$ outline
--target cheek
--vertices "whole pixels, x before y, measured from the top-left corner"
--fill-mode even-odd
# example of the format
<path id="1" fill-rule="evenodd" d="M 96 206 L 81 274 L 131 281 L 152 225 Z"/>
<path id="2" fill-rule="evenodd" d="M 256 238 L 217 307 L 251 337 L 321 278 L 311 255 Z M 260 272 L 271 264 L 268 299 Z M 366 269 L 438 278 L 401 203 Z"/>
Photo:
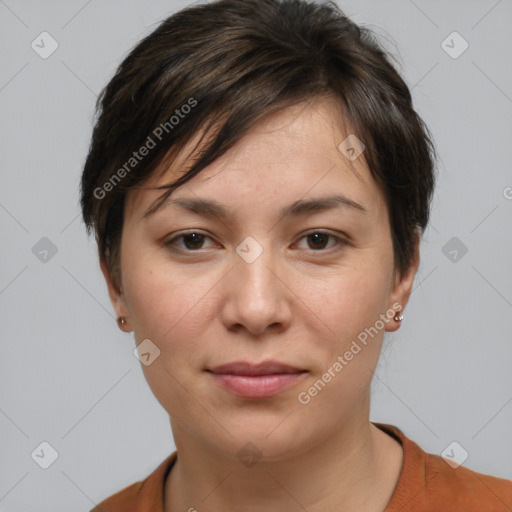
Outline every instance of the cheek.
<path id="1" fill-rule="evenodd" d="M 390 274 L 386 257 L 380 260 L 374 259 L 366 264 L 358 267 L 344 268 L 329 280 L 329 285 L 322 293 L 318 293 L 314 307 L 322 320 L 330 328 L 325 337 L 317 338 L 316 345 L 318 353 L 322 355 L 322 363 L 311 380 L 315 387 L 311 390 L 313 394 L 321 390 L 321 396 L 314 400 L 314 407 L 323 408 L 328 402 L 343 404 L 351 410 L 369 388 L 373 372 L 379 359 L 384 331 L 380 315 L 386 314 Z"/>
<path id="2" fill-rule="evenodd" d="M 158 263 L 153 256 L 133 253 L 133 256 L 127 256 L 123 263 L 123 280 L 130 317 L 137 345 L 146 339 L 150 339 L 160 350 L 159 356 L 149 365 L 141 365 L 145 378 L 155 397 L 165 410 L 175 412 L 183 409 L 183 404 L 190 400 L 184 388 L 189 388 L 190 368 L 196 367 L 205 349 L 205 330 L 211 323 L 211 302 L 209 293 L 216 280 L 207 275 L 192 277 L 176 271 Z"/>
<path id="3" fill-rule="evenodd" d="M 372 271 L 357 272 L 352 269 L 345 275 L 331 281 L 332 287 L 320 294 L 315 305 L 323 322 L 336 334 L 312 339 L 316 345 L 315 351 L 321 356 L 321 363 L 317 366 L 308 383 L 299 390 L 303 393 L 297 401 L 307 414 L 323 415 L 326 422 L 334 426 L 355 413 L 356 408 L 365 404 L 365 400 L 369 393 L 372 376 L 379 359 L 383 335 L 382 322 L 379 317 L 386 312 L 386 298 L 387 274 L 375 266 Z M 333 404 L 337 405 L 328 416 L 325 411 L 332 408 Z"/>
<path id="4" fill-rule="evenodd" d="M 311 283 L 304 282 L 304 289 L 308 290 L 304 297 L 306 304 L 311 304 L 311 308 L 318 312 L 319 316 L 330 329 L 335 332 L 338 341 L 348 342 L 366 328 L 374 325 L 380 314 L 385 313 L 388 300 L 390 273 L 388 268 L 381 263 L 376 262 L 358 268 L 346 267 L 335 272 L 330 277 L 319 282 Z"/>
<path id="5" fill-rule="evenodd" d="M 198 348 L 201 336 L 213 313 L 211 309 L 211 291 L 218 279 L 210 273 L 194 273 L 170 267 L 150 252 L 126 251 L 127 256 L 123 261 L 123 279 L 126 295 L 126 300 L 137 343 L 147 338 L 154 340 L 161 350 L 173 354 L 180 351 L 191 352 Z"/>

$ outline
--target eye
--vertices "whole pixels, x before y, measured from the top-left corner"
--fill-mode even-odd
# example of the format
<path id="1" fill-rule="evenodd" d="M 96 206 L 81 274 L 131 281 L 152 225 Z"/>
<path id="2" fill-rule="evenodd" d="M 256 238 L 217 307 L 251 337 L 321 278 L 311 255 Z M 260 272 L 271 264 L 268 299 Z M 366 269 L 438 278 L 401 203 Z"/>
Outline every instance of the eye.
<path id="1" fill-rule="evenodd" d="M 198 252 L 199 249 L 203 249 L 204 239 L 211 239 L 210 237 L 201 233 L 196 231 L 193 231 L 188 233 L 183 233 L 176 237 L 164 243 L 165 246 L 169 247 L 173 250 L 181 252 Z M 178 244 L 179 240 L 183 241 L 183 244 Z"/>
<path id="2" fill-rule="evenodd" d="M 329 238 L 335 241 L 334 247 L 336 245 L 342 246 L 346 244 L 344 240 L 330 233 L 321 231 L 314 231 L 309 233 L 308 233 L 301 238 L 302 239 L 310 240 L 311 244 L 308 243 L 309 248 L 315 252 L 319 252 L 324 251 L 327 242 Z M 327 250 L 331 249 L 334 246 L 332 245 Z"/>

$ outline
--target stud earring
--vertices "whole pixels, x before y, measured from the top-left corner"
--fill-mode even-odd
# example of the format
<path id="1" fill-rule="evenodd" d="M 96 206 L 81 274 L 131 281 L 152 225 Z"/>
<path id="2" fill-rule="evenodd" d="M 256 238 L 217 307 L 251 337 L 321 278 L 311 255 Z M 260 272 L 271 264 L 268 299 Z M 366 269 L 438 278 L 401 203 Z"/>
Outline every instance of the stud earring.
<path id="1" fill-rule="evenodd" d="M 395 314 L 394 319 L 395 321 L 400 322 L 404 319 L 404 318 L 401 311 L 399 311 Z"/>
<path id="2" fill-rule="evenodd" d="M 125 326 L 127 322 L 126 323 L 126 318 L 124 316 L 120 316 L 117 318 L 117 322 L 120 328 L 122 329 L 122 326 Z"/>

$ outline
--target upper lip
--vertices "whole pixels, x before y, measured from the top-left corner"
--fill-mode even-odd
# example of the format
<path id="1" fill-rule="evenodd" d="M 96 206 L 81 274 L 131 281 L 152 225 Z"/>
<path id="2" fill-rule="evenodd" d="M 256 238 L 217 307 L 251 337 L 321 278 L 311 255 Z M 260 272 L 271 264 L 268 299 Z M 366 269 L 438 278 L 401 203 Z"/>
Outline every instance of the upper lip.
<path id="1" fill-rule="evenodd" d="M 252 375 L 266 375 L 288 373 L 296 373 L 306 371 L 277 361 L 267 361 L 256 364 L 243 361 L 238 361 L 221 365 L 208 369 L 208 371 L 218 374 Z"/>

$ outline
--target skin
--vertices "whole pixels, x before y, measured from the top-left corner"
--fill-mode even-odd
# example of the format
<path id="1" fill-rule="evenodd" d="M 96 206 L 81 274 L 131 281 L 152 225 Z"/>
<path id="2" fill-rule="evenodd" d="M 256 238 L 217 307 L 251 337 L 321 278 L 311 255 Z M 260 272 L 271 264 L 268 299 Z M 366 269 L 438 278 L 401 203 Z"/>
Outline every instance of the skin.
<path id="1" fill-rule="evenodd" d="M 204 217 L 169 205 L 142 221 L 142 215 L 162 190 L 133 190 L 127 196 L 121 246 L 121 291 L 117 293 L 104 263 L 100 262 L 116 314 L 126 316 L 125 332 L 133 332 L 137 344 L 148 337 L 160 350 L 160 356 L 142 368 L 151 390 L 169 415 L 179 459 L 165 482 L 165 511 L 174 511 L 296 511 L 321 512 L 332 510 L 373 512 L 384 511 L 398 480 L 404 457 L 400 444 L 369 422 L 371 379 L 379 358 L 384 331 L 395 331 L 401 325 L 393 319 L 306 405 L 299 403 L 298 394 L 309 389 L 350 346 L 357 336 L 397 303 L 406 308 L 419 260 L 417 248 L 410 270 L 400 275 L 394 271 L 391 233 L 385 199 L 361 156 L 351 163 L 337 148 L 346 137 L 336 120 L 342 115 L 335 100 L 320 97 L 265 118 L 228 152 L 170 196 L 215 199 L 232 210 L 232 218 Z M 220 387 L 204 369 L 238 360 L 259 362 L 270 358 L 308 371 L 295 384 L 273 397 L 257 399 L 239 398 Z M 309 199 L 340 193 L 361 204 L 367 212 L 344 206 L 278 221 L 279 209 L 299 199 Z M 146 184 L 164 184 L 179 177 L 190 154 L 183 152 L 170 168 Z M 248 235 L 254 238 L 264 251 L 249 264 L 235 250 Z M 245 467 L 236 454 L 250 440 L 263 456 L 253 467 Z M 163 245 L 185 231 L 206 235 L 198 238 L 178 238 L 171 247 Z M 317 240 L 309 235 L 317 231 L 334 236 Z"/>

